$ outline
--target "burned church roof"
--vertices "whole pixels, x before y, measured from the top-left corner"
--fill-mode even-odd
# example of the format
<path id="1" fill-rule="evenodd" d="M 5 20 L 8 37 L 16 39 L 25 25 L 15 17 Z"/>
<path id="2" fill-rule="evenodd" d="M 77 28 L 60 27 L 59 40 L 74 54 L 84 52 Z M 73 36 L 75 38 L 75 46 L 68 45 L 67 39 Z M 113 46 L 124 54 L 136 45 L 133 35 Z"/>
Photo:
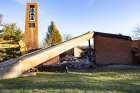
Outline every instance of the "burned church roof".
<path id="1" fill-rule="evenodd" d="M 132 40 L 130 36 L 127 36 L 119 34 L 115 34 L 105 33 L 99 32 L 95 32 L 95 36 L 106 37 L 111 38 L 115 38 L 127 40 Z"/>

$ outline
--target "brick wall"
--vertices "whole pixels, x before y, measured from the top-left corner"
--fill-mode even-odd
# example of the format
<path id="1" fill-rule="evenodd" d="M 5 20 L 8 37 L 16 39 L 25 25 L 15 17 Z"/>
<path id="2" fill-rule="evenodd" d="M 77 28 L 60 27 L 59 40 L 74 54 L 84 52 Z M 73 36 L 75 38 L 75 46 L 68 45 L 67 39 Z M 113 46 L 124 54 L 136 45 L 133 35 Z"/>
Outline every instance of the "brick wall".
<path id="1" fill-rule="evenodd" d="M 140 40 L 134 40 L 132 44 L 132 47 L 135 47 L 140 49 Z"/>
<path id="2" fill-rule="evenodd" d="M 140 40 L 134 40 L 132 43 L 133 55 L 133 59 L 135 64 L 140 64 Z"/>
<path id="3" fill-rule="evenodd" d="M 58 59 L 60 59 L 58 55 L 57 57 L 55 57 L 43 63 L 43 65 L 47 65 L 58 64 L 60 63 L 60 60 Z"/>
<path id="4" fill-rule="evenodd" d="M 39 48 L 38 47 L 38 4 L 36 3 L 27 3 L 26 6 L 26 13 L 25 26 L 24 39 L 28 50 L 31 50 Z M 35 18 L 35 21 L 33 21 L 31 22 L 30 19 L 30 6 L 34 6 L 35 10 L 35 16 L 34 14 Z M 30 27 L 30 23 L 32 23 L 36 24 L 35 25 L 35 27 Z"/>
<path id="5" fill-rule="evenodd" d="M 110 64 L 132 64 L 132 60 L 131 45 L 131 41 L 129 37 L 117 36 L 118 35 L 108 34 L 101 33 L 103 34 L 97 33 L 95 33 L 95 47 L 96 63 L 99 64 L 103 65 Z"/>

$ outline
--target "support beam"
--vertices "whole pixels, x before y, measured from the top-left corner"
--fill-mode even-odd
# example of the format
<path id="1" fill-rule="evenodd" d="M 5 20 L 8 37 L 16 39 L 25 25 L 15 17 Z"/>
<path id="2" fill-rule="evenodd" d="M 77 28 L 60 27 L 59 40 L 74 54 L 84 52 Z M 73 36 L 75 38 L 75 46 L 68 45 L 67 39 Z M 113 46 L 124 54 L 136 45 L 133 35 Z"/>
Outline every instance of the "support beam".
<path id="1" fill-rule="evenodd" d="M 75 47 L 76 47 L 81 44 L 84 43 L 89 40 L 93 38 L 94 33 L 93 32 L 89 32 L 85 34 L 78 37 L 74 38 L 70 40 L 57 45 L 50 48 L 38 50 L 38 51 L 28 54 L 17 59 L 11 62 L 8 61 L 4 63 L 0 64 L 0 79 L 6 79 L 15 78 L 21 76 L 24 72 L 29 70 L 30 69 L 35 67 L 47 61 L 48 60 L 53 58 Z"/>
<path id="2" fill-rule="evenodd" d="M 92 60 L 91 55 L 92 57 L 91 52 L 92 52 L 91 47 L 91 41 L 89 39 L 88 43 L 89 45 L 88 56 L 90 63 Z"/>

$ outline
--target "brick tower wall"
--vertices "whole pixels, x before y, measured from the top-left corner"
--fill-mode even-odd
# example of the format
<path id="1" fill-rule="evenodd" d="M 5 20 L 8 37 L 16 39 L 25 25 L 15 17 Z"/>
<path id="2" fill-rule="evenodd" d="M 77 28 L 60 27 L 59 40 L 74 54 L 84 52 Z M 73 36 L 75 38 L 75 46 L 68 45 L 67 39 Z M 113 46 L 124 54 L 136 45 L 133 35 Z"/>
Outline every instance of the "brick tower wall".
<path id="1" fill-rule="evenodd" d="M 37 3 L 27 3 L 26 6 L 26 13 L 25 26 L 25 30 L 24 37 L 26 45 L 28 49 L 28 50 L 37 49 L 38 47 L 38 7 Z M 35 12 L 35 16 L 34 14 L 35 18 L 35 22 L 34 20 L 35 25 L 32 29 L 33 31 L 32 33 L 30 26 L 30 22 L 29 18 L 30 12 L 29 13 L 30 9 L 30 6 L 34 6 Z"/>

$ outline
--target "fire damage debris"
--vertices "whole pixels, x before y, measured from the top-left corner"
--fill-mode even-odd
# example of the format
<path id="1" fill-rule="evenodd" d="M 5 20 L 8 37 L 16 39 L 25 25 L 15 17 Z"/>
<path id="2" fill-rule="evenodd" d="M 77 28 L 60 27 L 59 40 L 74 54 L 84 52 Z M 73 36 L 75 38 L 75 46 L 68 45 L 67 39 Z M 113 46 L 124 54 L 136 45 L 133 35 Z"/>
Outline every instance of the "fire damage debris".
<path id="1" fill-rule="evenodd" d="M 44 72 L 60 72 L 75 71 L 91 71 L 89 70 L 93 71 L 94 68 L 95 70 L 95 59 L 94 50 L 93 48 L 89 49 L 88 47 L 79 47 L 79 49 L 80 49 L 84 52 L 81 52 L 80 57 L 75 57 L 73 54 L 73 50 L 70 50 L 50 60 L 36 67 L 31 69 L 24 73 L 24 74 L 32 72 L 39 72 L 37 71 Z M 51 64 L 53 63 L 58 63 L 56 64 Z"/>
<path id="2" fill-rule="evenodd" d="M 72 70 L 79 71 L 77 70 L 82 71 L 86 71 L 94 68 L 94 66 L 92 62 L 90 62 L 88 58 L 77 58 L 73 56 L 67 56 L 62 59 L 63 60 L 60 64 L 46 65 L 47 66 L 43 65 L 38 66 L 38 70 L 40 71 L 51 72 L 61 72 L 74 71 Z"/>
<path id="3" fill-rule="evenodd" d="M 60 54 L 60 59 L 59 61 L 61 62 L 57 62 L 60 64 L 54 64 L 48 65 L 42 64 L 37 67 L 37 68 L 39 71 L 52 72 L 60 72 L 75 71 L 89 71 L 95 69 L 95 63 L 94 65 L 95 61 L 95 57 L 94 52 L 95 52 L 93 48 L 89 49 L 88 47 L 83 47 L 79 48 L 83 51 L 80 55 L 81 55 L 80 57 L 76 57 L 71 53 L 73 52 L 69 51 L 61 55 Z"/>

